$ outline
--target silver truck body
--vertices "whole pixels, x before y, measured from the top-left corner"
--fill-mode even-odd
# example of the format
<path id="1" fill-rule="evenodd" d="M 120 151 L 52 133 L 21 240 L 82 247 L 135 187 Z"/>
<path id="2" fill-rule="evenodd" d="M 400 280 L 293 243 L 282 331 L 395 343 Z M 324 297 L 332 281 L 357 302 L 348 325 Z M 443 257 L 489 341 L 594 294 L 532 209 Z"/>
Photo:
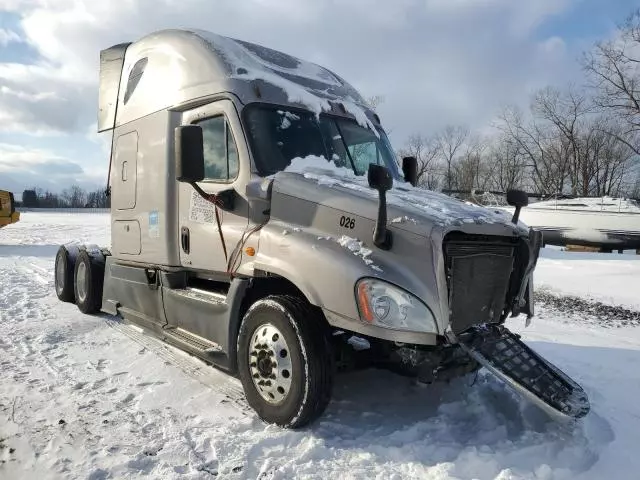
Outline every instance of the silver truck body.
<path id="1" fill-rule="evenodd" d="M 263 47 L 201 31 L 164 30 L 101 52 L 99 131 L 112 131 L 110 180 L 112 200 L 111 249 L 105 255 L 101 309 L 134 322 L 222 368 L 236 372 L 239 327 L 252 302 L 271 293 L 292 292 L 319 310 L 329 331 L 382 344 L 405 363 L 418 351 L 422 358 L 459 342 L 457 336 L 478 325 L 501 325 L 508 315 L 533 314 L 531 274 L 538 254 L 530 230 L 505 215 L 412 186 L 404 180 L 398 164 L 385 161 L 395 185 L 386 194 L 387 227 L 393 244 L 377 247 L 372 239 L 380 209 L 380 195 L 367 184 L 366 176 L 354 174 L 356 153 L 355 149 L 340 160 L 351 159 L 353 169 L 316 155 L 295 135 L 302 145 L 260 144 L 261 124 L 253 119 L 278 116 L 277 133 L 325 117 L 360 136 L 372 131 L 377 139 L 368 143 L 373 160 L 394 155 L 378 118 L 352 86 L 327 69 Z M 204 147 L 226 152 L 226 178 L 192 184 L 176 180 L 176 128 L 212 120 L 224 126 L 224 145 L 212 144 Z M 363 279 L 369 286 L 390 285 L 401 298 L 397 304 L 421 309 L 425 317 L 423 324 L 372 321 L 361 289 Z M 297 150 L 310 155 L 265 172 L 265 158 L 294 157 Z M 386 299 L 373 307 L 386 314 L 390 307 Z M 234 201 L 223 206 L 206 200 L 230 198 Z"/>

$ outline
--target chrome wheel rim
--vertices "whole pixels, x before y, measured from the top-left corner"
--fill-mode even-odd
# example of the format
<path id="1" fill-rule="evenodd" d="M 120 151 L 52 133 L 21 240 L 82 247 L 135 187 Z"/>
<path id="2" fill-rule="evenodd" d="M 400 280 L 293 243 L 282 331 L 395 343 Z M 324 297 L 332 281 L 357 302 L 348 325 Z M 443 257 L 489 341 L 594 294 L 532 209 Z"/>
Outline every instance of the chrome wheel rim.
<path id="1" fill-rule="evenodd" d="M 85 262 L 81 262 L 78 266 L 76 282 L 77 282 L 77 291 L 78 297 L 80 301 L 84 301 L 86 299 L 87 291 L 86 278 L 87 280 L 87 270 Z"/>
<path id="2" fill-rule="evenodd" d="M 62 294 L 61 293 L 64 287 L 65 279 L 65 267 L 64 262 L 61 256 L 59 255 L 55 273 L 56 277 L 56 290 L 58 294 Z"/>
<path id="3" fill-rule="evenodd" d="M 261 397 L 269 403 L 275 405 L 284 401 L 291 388 L 292 369 L 291 354 L 287 342 L 279 329 L 269 323 L 262 325 L 255 330 L 251 339 L 249 351 L 249 369 L 254 384 Z"/>

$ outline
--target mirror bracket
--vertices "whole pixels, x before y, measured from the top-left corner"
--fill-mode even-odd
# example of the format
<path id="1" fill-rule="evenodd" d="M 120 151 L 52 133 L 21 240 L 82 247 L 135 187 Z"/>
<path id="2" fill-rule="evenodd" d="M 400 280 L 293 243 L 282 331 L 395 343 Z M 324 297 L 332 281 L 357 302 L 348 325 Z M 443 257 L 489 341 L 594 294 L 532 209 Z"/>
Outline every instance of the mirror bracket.
<path id="1" fill-rule="evenodd" d="M 234 188 L 223 190 L 215 194 L 210 194 L 204 191 L 196 182 L 190 183 L 190 184 L 199 195 L 204 199 L 212 203 L 219 208 L 223 210 L 230 211 L 234 209 L 236 196 Z"/>
<path id="2" fill-rule="evenodd" d="M 379 202 L 377 219 L 373 234 L 373 243 L 379 248 L 386 250 L 390 250 L 392 246 L 393 240 L 392 234 L 387 228 L 387 213 L 386 192 L 392 188 L 393 184 L 393 179 L 389 171 L 386 167 L 371 163 L 368 172 L 368 182 L 370 187 L 377 190 L 379 194 Z"/>

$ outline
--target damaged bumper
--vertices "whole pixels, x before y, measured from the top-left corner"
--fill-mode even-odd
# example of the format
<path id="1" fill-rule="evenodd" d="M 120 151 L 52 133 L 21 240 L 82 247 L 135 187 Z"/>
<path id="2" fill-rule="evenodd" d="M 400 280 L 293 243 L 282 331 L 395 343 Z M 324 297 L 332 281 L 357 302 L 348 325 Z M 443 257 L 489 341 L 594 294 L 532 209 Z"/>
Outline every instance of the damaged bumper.
<path id="1" fill-rule="evenodd" d="M 536 267 L 543 241 L 543 232 L 531 228 L 529 232 L 529 237 L 526 243 L 526 249 L 521 247 L 521 254 L 523 257 L 526 252 L 526 259 L 522 258 L 520 261 L 524 269 L 520 277 L 520 285 L 513 301 L 511 317 L 515 317 L 523 313 L 527 314 L 528 320 L 534 315 L 533 288 L 533 272 Z"/>
<path id="2" fill-rule="evenodd" d="M 519 336 L 500 325 L 477 326 L 458 336 L 460 348 L 514 390 L 554 417 L 571 419 L 584 417 L 590 410 L 590 404 L 587 395 L 582 387 L 520 340 Z"/>
<path id="3" fill-rule="evenodd" d="M 413 345 L 401 346 L 390 353 L 386 367 L 398 373 L 415 378 L 422 383 L 428 384 L 436 382 L 445 381 L 472 373 L 480 368 L 480 364 L 455 345 L 432 347 L 425 347 Z"/>

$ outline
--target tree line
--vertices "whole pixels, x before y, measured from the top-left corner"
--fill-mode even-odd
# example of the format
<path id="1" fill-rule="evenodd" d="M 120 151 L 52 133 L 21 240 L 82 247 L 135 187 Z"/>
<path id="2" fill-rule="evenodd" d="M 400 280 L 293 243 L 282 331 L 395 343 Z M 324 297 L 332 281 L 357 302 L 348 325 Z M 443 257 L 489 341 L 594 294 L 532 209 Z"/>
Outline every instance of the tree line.
<path id="1" fill-rule="evenodd" d="M 417 157 L 419 185 L 434 190 L 497 190 L 503 192 L 514 187 L 543 195 L 614 196 L 640 197 L 640 8 L 619 25 L 614 39 L 596 43 L 580 60 L 584 78 L 582 85 L 549 86 L 532 93 L 528 110 L 511 105 L 505 106 L 492 124 L 491 133 L 484 135 L 473 135 L 465 125 L 449 125 L 432 134 L 414 133 L 397 155 Z"/>
<path id="2" fill-rule="evenodd" d="M 18 204 L 26 208 L 110 208 L 110 198 L 104 189 L 91 191 L 87 191 L 78 186 L 74 185 L 58 194 L 35 187 L 24 191 L 22 197 L 22 201 Z"/>

